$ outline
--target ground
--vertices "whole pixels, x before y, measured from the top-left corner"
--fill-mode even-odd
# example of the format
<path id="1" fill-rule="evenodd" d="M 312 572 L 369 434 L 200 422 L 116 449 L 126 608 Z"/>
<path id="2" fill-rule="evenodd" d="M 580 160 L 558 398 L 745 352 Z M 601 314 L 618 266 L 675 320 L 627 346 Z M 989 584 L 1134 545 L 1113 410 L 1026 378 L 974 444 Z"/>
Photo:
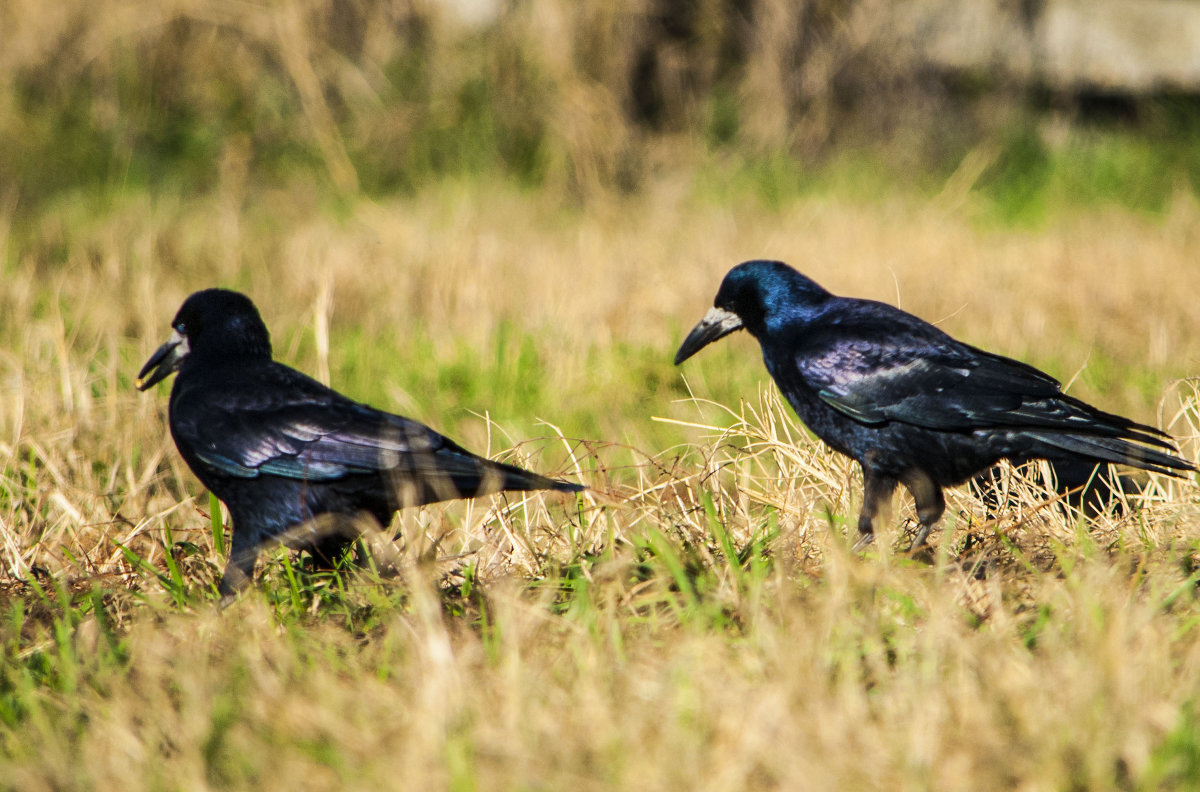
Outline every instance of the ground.
<path id="1" fill-rule="evenodd" d="M 388 784 L 408 789 L 1189 788 L 1200 779 L 1199 498 L 1194 481 L 1142 478 L 1121 512 L 1084 519 L 1011 472 L 998 506 L 965 487 L 954 490 L 932 564 L 904 557 L 913 511 L 905 497 L 868 554 L 850 553 L 860 484 L 851 463 L 815 442 L 777 397 L 751 338 L 736 336 L 677 369 L 670 362 L 684 331 L 705 312 L 727 267 L 747 257 L 782 257 L 834 291 L 886 300 L 933 321 L 964 340 L 1042 366 L 1094 404 L 1170 430 L 1194 459 L 1200 408 L 1194 375 L 1200 368 L 1194 242 L 1200 207 L 1182 199 L 1160 218 L 1102 209 L 1053 217 L 1037 229 L 996 227 L 963 205 L 900 197 L 874 200 L 800 197 L 777 206 L 699 196 L 687 183 L 665 179 L 646 193 L 579 210 L 505 184 L 446 184 L 400 200 L 356 203 L 334 214 L 295 198 L 264 203 L 137 196 L 101 208 L 67 203 L 6 236 L 0 328 L 0 521 L 4 575 L 0 596 L 0 774 L 18 788 L 318 788 Z M 360 399 L 422 420 L 478 451 L 587 483 L 596 491 L 580 498 L 512 495 L 403 513 L 375 568 L 324 577 L 281 550 L 260 562 L 258 584 L 226 611 L 217 609 L 214 587 L 227 547 L 218 510 L 178 457 L 165 427 L 167 385 L 140 394 L 131 382 L 187 293 L 213 284 L 244 290 L 256 300 L 273 335 L 277 357 Z"/>

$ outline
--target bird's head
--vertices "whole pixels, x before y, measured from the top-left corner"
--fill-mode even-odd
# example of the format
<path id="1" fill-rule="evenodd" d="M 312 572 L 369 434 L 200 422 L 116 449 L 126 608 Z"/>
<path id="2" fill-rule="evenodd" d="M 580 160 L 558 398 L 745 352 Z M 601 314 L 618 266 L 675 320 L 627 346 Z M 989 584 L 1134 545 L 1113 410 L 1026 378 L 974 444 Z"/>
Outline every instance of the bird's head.
<path id="1" fill-rule="evenodd" d="M 679 365 L 707 345 L 739 329 L 745 328 L 754 336 L 761 337 L 772 318 L 802 312 L 829 297 L 829 293 L 813 281 L 782 262 L 762 260 L 742 262 L 727 273 L 714 300 L 714 305 L 688 335 L 677 352 L 674 362 Z"/>
<path id="2" fill-rule="evenodd" d="M 186 358 L 271 358 L 271 349 L 268 331 L 252 301 L 243 294 L 223 289 L 207 289 L 193 294 L 185 300 L 172 322 L 172 334 L 147 361 L 139 373 L 136 384 L 139 390 L 146 390 L 179 369 Z"/>

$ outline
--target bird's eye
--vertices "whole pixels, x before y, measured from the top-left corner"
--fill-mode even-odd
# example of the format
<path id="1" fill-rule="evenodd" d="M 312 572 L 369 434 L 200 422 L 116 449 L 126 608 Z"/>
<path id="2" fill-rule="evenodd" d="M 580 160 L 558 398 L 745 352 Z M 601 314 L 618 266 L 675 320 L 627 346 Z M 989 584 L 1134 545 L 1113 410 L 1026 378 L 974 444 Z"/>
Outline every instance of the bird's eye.
<path id="1" fill-rule="evenodd" d="M 178 322 L 180 323 L 175 324 L 173 329 L 177 331 L 180 335 L 186 335 L 186 325 L 182 322 Z"/>

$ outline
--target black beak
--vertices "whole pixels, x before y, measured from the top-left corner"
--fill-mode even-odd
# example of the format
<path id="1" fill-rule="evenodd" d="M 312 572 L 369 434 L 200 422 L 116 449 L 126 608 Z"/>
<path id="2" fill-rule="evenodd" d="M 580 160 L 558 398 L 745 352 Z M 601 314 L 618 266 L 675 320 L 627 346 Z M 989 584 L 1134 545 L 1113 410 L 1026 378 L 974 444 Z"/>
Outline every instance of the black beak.
<path id="1" fill-rule="evenodd" d="M 177 330 L 173 330 L 171 337 L 155 351 L 142 368 L 137 377 L 136 386 L 139 390 L 144 391 L 161 381 L 177 370 L 189 351 L 187 339 Z"/>
<path id="2" fill-rule="evenodd" d="M 679 365 L 707 345 L 743 327 L 743 323 L 740 317 L 733 313 L 724 309 L 713 307 L 705 316 L 691 331 L 685 339 L 679 349 L 674 360 L 675 365 Z"/>

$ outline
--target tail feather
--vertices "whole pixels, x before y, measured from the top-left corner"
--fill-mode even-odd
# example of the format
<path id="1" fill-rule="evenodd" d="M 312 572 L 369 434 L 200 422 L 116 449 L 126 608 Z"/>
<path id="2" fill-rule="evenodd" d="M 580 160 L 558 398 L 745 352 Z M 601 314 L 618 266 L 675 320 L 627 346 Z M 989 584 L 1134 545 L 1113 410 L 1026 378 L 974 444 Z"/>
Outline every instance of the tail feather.
<path id="1" fill-rule="evenodd" d="M 1103 437 L 1153 446 L 1172 452 L 1177 451 L 1172 439 L 1166 432 L 1112 413 L 1106 412 L 1065 394 L 1059 394 L 1056 398 L 1026 403 L 1006 414 L 1012 425 L 1023 425 L 1031 429 L 1032 433 L 1057 432 L 1078 437 Z"/>
<path id="2" fill-rule="evenodd" d="M 557 479 L 552 479 L 510 464 L 497 462 L 489 462 L 488 467 L 499 472 L 502 476 L 501 489 L 521 491 L 544 490 L 572 493 L 580 492 L 586 490 L 586 486 Z"/>
<path id="3" fill-rule="evenodd" d="M 407 481 L 418 486 L 420 490 L 419 500 L 423 503 L 467 497 L 481 496 L 501 491 L 524 491 L 547 490 L 563 492 L 577 492 L 585 490 L 584 486 L 543 476 L 513 465 L 483 458 L 457 447 L 430 453 L 410 453 L 401 459 L 401 463 L 393 473 L 399 482 Z"/>
<path id="4" fill-rule="evenodd" d="M 1158 449 L 1175 450 L 1172 445 L 1155 437 L 1147 437 L 1145 432 L 1130 432 L 1126 437 L 1099 436 L 1088 434 L 1030 430 L 1027 435 L 1055 448 L 1075 454 L 1105 462 L 1128 465 L 1152 472 L 1180 477 L 1185 472 L 1197 471 L 1195 465 L 1173 454 Z"/>

